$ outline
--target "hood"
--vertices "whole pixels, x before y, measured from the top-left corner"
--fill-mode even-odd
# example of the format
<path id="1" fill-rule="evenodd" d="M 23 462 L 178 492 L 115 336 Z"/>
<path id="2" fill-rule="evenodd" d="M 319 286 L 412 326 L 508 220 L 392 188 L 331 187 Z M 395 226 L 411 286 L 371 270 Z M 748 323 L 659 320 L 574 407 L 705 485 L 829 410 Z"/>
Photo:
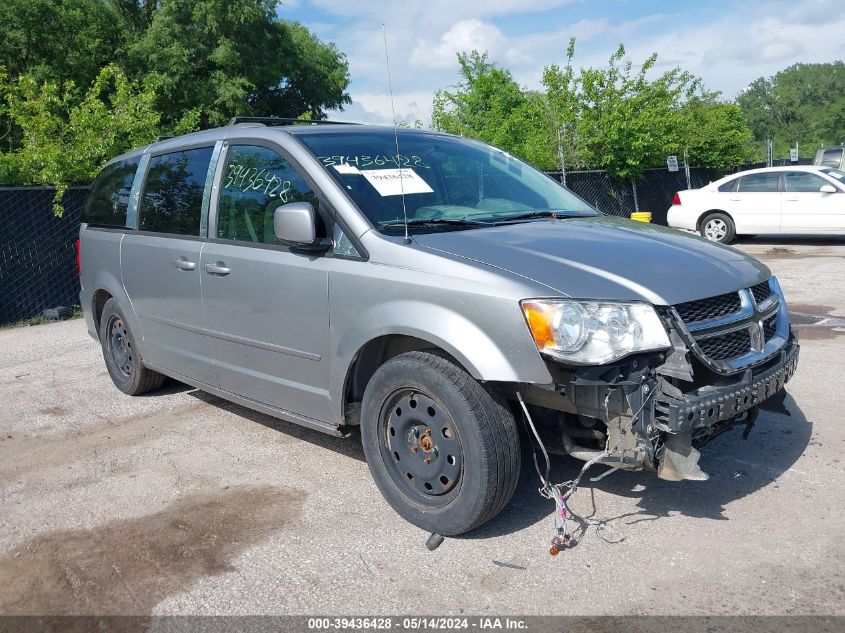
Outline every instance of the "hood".
<path id="1" fill-rule="evenodd" d="M 733 291 L 756 284 L 768 278 L 771 273 L 765 265 L 737 250 L 668 228 L 609 216 L 588 217 L 537 221 L 480 229 L 419 235 L 413 239 L 422 247 L 475 261 L 513 273 L 549 287 L 548 297 L 555 294 L 585 299 L 623 300 L 641 300 L 660 305 L 671 305 Z"/>

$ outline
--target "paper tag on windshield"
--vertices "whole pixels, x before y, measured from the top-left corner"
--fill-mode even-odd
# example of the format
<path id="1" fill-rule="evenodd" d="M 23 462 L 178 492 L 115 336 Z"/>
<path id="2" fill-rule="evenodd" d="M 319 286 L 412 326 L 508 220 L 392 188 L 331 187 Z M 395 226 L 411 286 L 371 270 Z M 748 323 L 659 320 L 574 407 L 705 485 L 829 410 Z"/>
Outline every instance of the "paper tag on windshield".
<path id="1" fill-rule="evenodd" d="M 359 174 L 360 172 L 356 167 L 347 163 L 333 164 L 334 169 L 339 173 L 344 174 Z"/>
<path id="2" fill-rule="evenodd" d="M 395 169 L 369 170 L 360 172 L 382 197 L 409 194 L 430 193 L 434 190 L 411 168 Z"/>

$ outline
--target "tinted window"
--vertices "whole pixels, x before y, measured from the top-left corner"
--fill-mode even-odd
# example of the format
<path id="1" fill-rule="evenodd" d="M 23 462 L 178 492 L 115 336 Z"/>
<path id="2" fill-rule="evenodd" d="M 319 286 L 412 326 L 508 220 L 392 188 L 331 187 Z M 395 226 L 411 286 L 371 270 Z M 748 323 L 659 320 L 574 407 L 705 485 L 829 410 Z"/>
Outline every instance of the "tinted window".
<path id="1" fill-rule="evenodd" d="M 744 176 L 739 180 L 738 192 L 777 192 L 779 175 L 777 172 L 770 172 L 768 173 L 761 173 Z"/>
<path id="2" fill-rule="evenodd" d="M 788 172 L 785 176 L 785 191 L 790 192 L 811 192 L 818 193 L 821 187 L 830 183 L 819 176 L 808 172 Z"/>
<path id="3" fill-rule="evenodd" d="M 737 184 L 739 179 L 733 179 L 719 186 L 718 191 L 723 192 L 731 192 L 735 190 Z"/>
<path id="4" fill-rule="evenodd" d="M 597 214 L 589 205 L 555 181 L 507 153 L 479 142 L 452 136 L 408 130 L 397 130 L 399 153 L 393 130 L 378 131 L 320 132 L 296 130 L 296 135 L 315 155 L 327 171 L 343 188 L 358 207 L 379 230 L 393 234 L 402 233 L 405 210 L 409 219 L 417 221 L 414 232 L 479 228 L 491 222 L 507 221 L 534 211 L 541 211 L 580 216 L 592 216 Z"/>
<path id="5" fill-rule="evenodd" d="M 275 209 L 282 204 L 300 201 L 307 201 L 317 208 L 319 202 L 305 180 L 300 175 L 282 156 L 270 149 L 257 146 L 232 146 L 228 151 L 222 179 L 219 202 L 217 234 L 218 238 L 266 244 L 280 244 L 274 235 L 273 218 Z"/>
<path id="6" fill-rule="evenodd" d="M 96 178 L 82 213 L 81 221 L 92 225 L 125 227 L 130 194 L 140 157 L 133 158 L 114 163 L 105 167 Z"/>
<path id="7" fill-rule="evenodd" d="M 845 174 L 841 171 L 834 169 L 823 169 L 824 173 L 829 176 L 836 179 L 845 184 Z"/>
<path id="8" fill-rule="evenodd" d="M 213 148 L 209 147 L 175 152 L 150 158 L 148 172 L 139 209 L 139 229 L 147 231 L 199 236 L 203 193 Z"/>
<path id="9" fill-rule="evenodd" d="M 833 148 L 824 150 L 820 163 L 822 165 L 833 167 L 840 167 L 842 159 L 843 149 Z"/>

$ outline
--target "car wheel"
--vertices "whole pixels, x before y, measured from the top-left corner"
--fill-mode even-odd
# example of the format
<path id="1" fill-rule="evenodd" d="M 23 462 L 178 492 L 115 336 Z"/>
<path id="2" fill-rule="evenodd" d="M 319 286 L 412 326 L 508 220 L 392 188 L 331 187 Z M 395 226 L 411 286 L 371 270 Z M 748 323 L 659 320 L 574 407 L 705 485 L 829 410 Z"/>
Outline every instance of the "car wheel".
<path id="1" fill-rule="evenodd" d="M 736 236 L 733 222 L 729 216 L 723 213 L 711 213 L 704 218 L 700 225 L 700 234 L 707 239 L 714 242 L 725 244 L 732 242 Z"/>
<path id="2" fill-rule="evenodd" d="M 100 340 L 107 370 L 115 386 L 127 395 L 138 395 L 160 387 L 166 378 L 161 374 L 144 367 L 135 339 L 116 299 L 111 298 L 104 305 L 100 321 Z"/>
<path id="3" fill-rule="evenodd" d="M 426 530 L 449 536 L 467 532 L 496 516 L 512 498 L 519 477 L 521 457 L 519 436 L 515 419 L 501 397 L 488 391 L 461 368 L 445 357 L 433 352 L 409 352 L 390 359 L 377 370 L 366 387 L 362 405 L 362 442 L 367 462 L 376 484 L 388 503 L 406 520 Z"/>

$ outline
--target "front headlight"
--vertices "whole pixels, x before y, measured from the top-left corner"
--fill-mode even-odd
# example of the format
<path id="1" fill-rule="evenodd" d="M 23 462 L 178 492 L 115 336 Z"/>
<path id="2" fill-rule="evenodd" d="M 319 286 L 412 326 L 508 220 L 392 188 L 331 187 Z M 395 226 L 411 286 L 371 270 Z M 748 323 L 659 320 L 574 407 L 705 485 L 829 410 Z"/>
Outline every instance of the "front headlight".
<path id="1" fill-rule="evenodd" d="M 653 307 L 644 303 L 621 303 L 544 299 L 522 300 L 521 306 L 534 340 L 540 352 L 561 360 L 575 364 L 601 364 L 613 361 L 632 353 L 664 349 L 670 346 L 667 333 Z"/>

